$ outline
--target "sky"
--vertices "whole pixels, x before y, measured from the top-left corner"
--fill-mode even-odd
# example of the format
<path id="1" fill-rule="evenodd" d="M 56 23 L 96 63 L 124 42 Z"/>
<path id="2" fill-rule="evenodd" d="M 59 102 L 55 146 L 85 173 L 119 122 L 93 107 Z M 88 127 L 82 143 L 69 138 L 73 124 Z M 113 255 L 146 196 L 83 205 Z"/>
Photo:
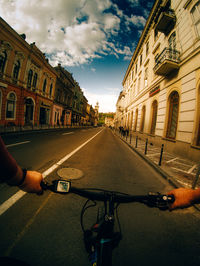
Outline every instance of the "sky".
<path id="1" fill-rule="evenodd" d="M 49 62 L 53 67 L 60 63 L 67 70 L 72 73 L 74 78 L 79 84 L 90 104 L 94 107 L 98 100 L 100 112 L 115 112 L 117 99 L 122 88 L 122 82 L 132 56 L 149 14 L 155 0 L 55 0 L 0 0 L 0 16 L 15 30 L 20 34 L 25 33 L 27 43 L 35 42 L 36 46 L 49 58 Z"/>

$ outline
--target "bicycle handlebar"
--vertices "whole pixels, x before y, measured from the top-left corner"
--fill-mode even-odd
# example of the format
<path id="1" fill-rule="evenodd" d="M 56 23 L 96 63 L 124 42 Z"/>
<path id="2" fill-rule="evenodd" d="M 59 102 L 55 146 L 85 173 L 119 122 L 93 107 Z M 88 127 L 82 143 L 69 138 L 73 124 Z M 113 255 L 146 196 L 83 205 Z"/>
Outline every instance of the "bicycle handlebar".
<path id="1" fill-rule="evenodd" d="M 62 193 L 72 193 L 77 194 L 83 197 L 87 198 L 91 200 L 102 201 L 111 201 L 114 203 L 122 203 L 139 202 L 144 204 L 150 207 L 156 207 L 161 209 L 165 209 L 168 208 L 168 205 L 174 202 L 175 199 L 173 195 L 165 195 L 158 193 L 150 193 L 146 195 L 131 195 L 119 192 L 112 191 L 100 189 L 87 188 L 89 189 L 73 187 L 69 181 L 65 181 L 55 180 L 54 182 L 53 180 L 53 185 L 42 184 L 43 189 L 49 189 L 53 191 L 53 192 Z M 59 182 L 60 182 L 64 183 L 67 187 L 67 191 L 58 191 L 57 187 Z"/>

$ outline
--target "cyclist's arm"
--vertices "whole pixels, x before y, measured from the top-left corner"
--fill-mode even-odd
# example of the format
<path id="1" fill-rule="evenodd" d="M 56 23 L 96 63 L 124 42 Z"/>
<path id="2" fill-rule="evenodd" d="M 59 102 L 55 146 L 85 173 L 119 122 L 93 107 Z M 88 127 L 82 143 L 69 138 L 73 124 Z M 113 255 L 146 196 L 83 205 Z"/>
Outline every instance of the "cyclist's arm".
<path id="1" fill-rule="evenodd" d="M 185 208 L 190 206 L 196 203 L 200 202 L 200 188 L 196 189 L 183 188 L 180 188 L 173 190 L 167 193 L 170 195 L 174 195 L 175 199 L 175 201 L 170 205 L 170 209 L 172 210 L 178 208 Z"/>
<path id="2" fill-rule="evenodd" d="M 9 185 L 18 186 L 23 190 L 27 192 L 33 192 L 40 193 L 42 190 L 40 186 L 40 184 L 42 180 L 43 179 L 41 174 L 37 172 L 33 171 L 26 171 L 28 172 L 23 171 L 16 161 L 11 155 L 8 151 L 1 137 L 0 138 L 0 181 L 8 183 Z"/>

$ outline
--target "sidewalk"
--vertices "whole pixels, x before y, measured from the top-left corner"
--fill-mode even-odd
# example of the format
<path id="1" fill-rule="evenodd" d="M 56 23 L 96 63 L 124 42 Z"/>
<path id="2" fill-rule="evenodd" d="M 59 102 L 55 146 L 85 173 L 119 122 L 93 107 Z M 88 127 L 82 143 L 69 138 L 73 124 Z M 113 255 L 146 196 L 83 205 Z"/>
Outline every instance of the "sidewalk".
<path id="1" fill-rule="evenodd" d="M 151 144 L 147 143 L 143 140 L 131 135 L 127 136 L 121 136 L 118 131 L 113 132 L 118 136 L 125 142 L 139 155 L 144 159 L 175 187 L 186 187 L 191 188 L 200 187 L 200 177 L 199 179 L 200 171 L 200 161 L 197 163 L 184 158 L 181 158 L 176 155 L 167 152 L 161 147 L 155 146 Z"/>
<path id="2" fill-rule="evenodd" d="M 34 131 L 37 132 L 46 130 L 46 131 L 50 130 L 65 129 L 82 128 L 87 128 L 92 127 L 94 126 L 78 125 L 62 126 L 63 125 L 57 126 L 44 125 L 40 125 L 38 126 L 7 126 L 9 127 L 0 126 L 0 134 L 4 134 L 15 133 L 32 132 Z"/>

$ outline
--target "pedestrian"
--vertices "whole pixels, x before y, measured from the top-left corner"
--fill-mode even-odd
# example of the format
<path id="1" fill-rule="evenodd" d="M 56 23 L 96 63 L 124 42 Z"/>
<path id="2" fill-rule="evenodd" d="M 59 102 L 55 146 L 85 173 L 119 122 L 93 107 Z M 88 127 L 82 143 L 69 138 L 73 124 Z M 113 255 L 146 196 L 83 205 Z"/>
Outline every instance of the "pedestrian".
<path id="1" fill-rule="evenodd" d="M 13 186 L 18 186 L 21 190 L 32 193 L 36 193 L 40 194 L 42 193 L 41 182 L 43 179 L 42 174 L 36 171 L 29 171 L 25 169 L 23 169 L 18 165 L 16 161 L 8 151 L 1 137 L 0 138 L 0 182 L 6 182 L 8 185 Z"/>

